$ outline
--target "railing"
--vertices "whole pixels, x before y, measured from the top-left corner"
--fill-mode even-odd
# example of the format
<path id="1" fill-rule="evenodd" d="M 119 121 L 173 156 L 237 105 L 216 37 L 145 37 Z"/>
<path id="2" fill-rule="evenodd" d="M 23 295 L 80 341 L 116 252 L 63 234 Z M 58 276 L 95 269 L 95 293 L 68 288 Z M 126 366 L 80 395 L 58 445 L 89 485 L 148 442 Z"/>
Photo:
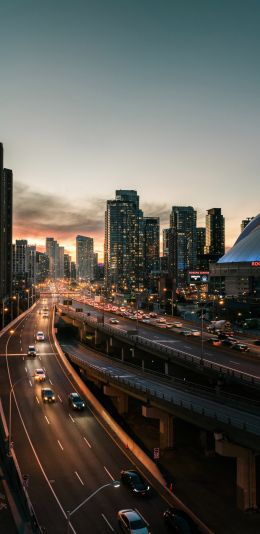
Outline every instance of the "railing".
<path id="1" fill-rule="evenodd" d="M 136 346 L 142 348 L 149 348 L 160 355 L 170 356 L 178 360 L 182 360 L 186 363 L 190 364 L 198 369 L 209 369 L 216 372 L 221 375 L 229 376 L 247 384 L 260 387 L 260 378 L 249 373 L 238 371 L 225 365 L 220 365 L 205 358 L 202 360 L 200 356 L 197 356 L 187 352 L 168 347 L 153 341 L 148 340 L 138 335 L 129 335 L 127 332 L 111 326 L 97 322 L 97 319 L 87 315 L 86 313 L 80 312 L 74 312 L 66 306 L 58 305 L 59 308 L 68 315 L 75 319 L 80 319 L 87 324 L 102 332 L 120 339 L 126 339 Z"/>
<path id="2" fill-rule="evenodd" d="M 172 392 L 166 390 L 163 392 L 157 389 L 155 384 L 151 387 L 123 377 L 117 375 L 115 377 L 113 372 L 100 367 L 89 362 L 82 358 L 73 354 L 67 354 L 70 360 L 82 368 L 89 368 L 104 380 L 104 378 L 109 379 L 109 383 L 112 383 L 116 385 L 121 384 L 125 390 L 140 392 L 150 399 L 159 401 L 166 406 L 173 405 L 183 409 L 186 409 L 198 415 L 211 418 L 217 423 L 220 422 L 241 430 L 260 436 L 260 417 L 249 413 L 243 413 L 240 409 L 231 407 L 216 401 L 216 399 L 208 398 L 208 404 L 205 408 L 205 399 L 207 399 L 207 395 L 202 396 L 188 390 L 181 390 L 172 385 Z M 182 393 L 183 397 L 178 399 Z M 178 393 L 176 397 L 176 389 Z M 222 413 L 224 409 L 226 413 Z"/>

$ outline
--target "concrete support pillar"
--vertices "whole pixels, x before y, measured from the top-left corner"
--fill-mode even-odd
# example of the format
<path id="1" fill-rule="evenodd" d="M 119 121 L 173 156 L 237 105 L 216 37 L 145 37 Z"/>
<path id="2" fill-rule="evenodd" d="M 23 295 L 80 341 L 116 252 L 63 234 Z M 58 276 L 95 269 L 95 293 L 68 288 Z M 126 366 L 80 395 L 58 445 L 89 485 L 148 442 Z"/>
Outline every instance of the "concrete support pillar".
<path id="1" fill-rule="evenodd" d="M 218 433 L 215 437 L 215 447 L 218 454 L 229 457 L 236 457 L 237 461 L 237 476 L 236 480 L 237 492 L 237 504 L 238 508 L 244 511 L 250 509 L 257 509 L 256 496 L 256 472 L 255 455 L 253 451 L 219 438 Z"/>
<path id="2" fill-rule="evenodd" d="M 106 338 L 106 353 L 109 354 L 109 340 L 110 339 Z"/>
<path id="3" fill-rule="evenodd" d="M 99 345 L 101 344 L 101 340 L 102 338 L 101 333 L 97 330 L 95 330 L 95 345 Z"/>
<path id="4" fill-rule="evenodd" d="M 148 418 L 159 419 L 160 423 L 160 448 L 164 449 L 173 447 L 174 443 L 173 422 L 173 416 L 166 413 L 154 407 L 142 405 L 142 415 Z"/>
<path id="5" fill-rule="evenodd" d="M 135 354 L 135 349 L 136 348 L 132 347 L 129 349 L 132 357 L 134 358 Z"/>
<path id="6" fill-rule="evenodd" d="M 128 395 L 120 391 L 113 387 L 108 385 L 104 385 L 103 388 L 103 393 L 108 396 L 111 397 L 113 402 L 116 407 L 119 414 L 124 414 L 128 412 Z"/>
<path id="7" fill-rule="evenodd" d="M 145 368 L 145 363 L 143 359 L 142 360 L 142 369 L 144 372 Z"/>
<path id="8" fill-rule="evenodd" d="M 124 362 L 124 347 L 121 347 L 121 361 Z"/>
<path id="9" fill-rule="evenodd" d="M 164 372 L 166 376 L 167 375 L 169 374 L 168 369 L 168 362 L 165 362 L 164 368 Z"/>

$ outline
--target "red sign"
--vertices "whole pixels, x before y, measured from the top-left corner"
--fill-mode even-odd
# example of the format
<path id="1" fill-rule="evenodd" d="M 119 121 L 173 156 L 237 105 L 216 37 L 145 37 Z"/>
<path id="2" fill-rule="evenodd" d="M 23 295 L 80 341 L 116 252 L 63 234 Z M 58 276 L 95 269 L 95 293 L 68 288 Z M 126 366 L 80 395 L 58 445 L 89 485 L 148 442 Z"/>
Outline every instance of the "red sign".
<path id="1" fill-rule="evenodd" d="M 260 267 L 260 261 L 253 261 L 252 263 L 251 261 L 251 266 L 258 267 Z"/>

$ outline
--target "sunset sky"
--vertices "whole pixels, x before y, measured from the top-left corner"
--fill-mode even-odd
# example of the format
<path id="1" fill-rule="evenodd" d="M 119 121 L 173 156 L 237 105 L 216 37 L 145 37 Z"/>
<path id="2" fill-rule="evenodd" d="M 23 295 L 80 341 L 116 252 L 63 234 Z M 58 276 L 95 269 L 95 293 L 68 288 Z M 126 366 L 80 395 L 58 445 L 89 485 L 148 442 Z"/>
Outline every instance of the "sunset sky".
<path id="1" fill-rule="evenodd" d="M 2 0 L 0 4 L 0 141 L 4 143 L 5 166 L 14 170 L 14 238 L 26 238 L 32 243 L 43 245 L 47 236 L 53 236 L 72 253 L 77 233 L 94 237 L 96 250 L 103 256 L 105 202 L 114 197 L 115 189 L 136 189 L 140 195 L 141 207 L 146 215 L 160 215 L 162 227 L 168 226 L 171 205 L 193 205 L 198 211 L 199 225 L 205 224 L 205 211 L 213 207 L 221 207 L 226 220 L 226 246 L 231 246 L 239 233 L 241 219 L 260 213 L 259 145 L 260 137 L 260 65 L 260 4 L 258 0 L 75 0 Z"/>

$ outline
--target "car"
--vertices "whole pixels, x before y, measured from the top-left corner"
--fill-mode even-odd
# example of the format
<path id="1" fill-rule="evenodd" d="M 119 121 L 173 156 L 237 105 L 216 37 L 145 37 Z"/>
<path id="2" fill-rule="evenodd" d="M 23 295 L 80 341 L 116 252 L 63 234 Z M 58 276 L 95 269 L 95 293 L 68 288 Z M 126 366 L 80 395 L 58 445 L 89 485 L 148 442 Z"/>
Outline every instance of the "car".
<path id="1" fill-rule="evenodd" d="M 163 515 L 164 521 L 169 530 L 174 533 L 179 534 L 193 534 L 198 533 L 198 527 L 193 521 L 187 513 L 182 510 L 171 507 L 165 511 Z"/>
<path id="2" fill-rule="evenodd" d="M 143 323 L 147 324 L 151 324 L 151 323 L 150 319 L 144 318 L 140 321 Z"/>
<path id="3" fill-rule="evenodd" d="M 48 318 L 49 317 L 49 313 L 47 312 L 43 312 L 42 317 L 44 318 Z"/>
<path id="4" fill-rule="evenodd" d="M 212 338 L 208 338 L 207 341 L 210 344 L 214 346 L 220 346 L 222 344 L 221 340 L 220 340 L 216 337 L 214 338 L 213 336 Z"/>
<path id="5" fill-rule="evenodd" d="M 139 496 L 146 496 L 148 495 L 150 491 L 150 487 L 147 482 L 139 473 L 139 472 L 133 469 L 128 469 L 130 470 L 121 470 L 121 477 L 122 483 L 123 483 L 128 486 L 134 495 Z"/>
<path id="6" fill-rule="evenodd" d="M 34 378 L 36 382 L 41 382 L 45 381 L 46 377 L 45 371 L 43 369 L 39 368 L 37 369 L 35 369 L 34 374 Z"/>
<path id="7" fill-rule="evenodd" d="M 36 340 L 39 341 L 44 341 L 45 339 L 44 333 L 42 331 L 38 331 L 36 335 Z"/>
<path id="8" fill-rule="evenodd" d="M 174 326 L 172 327 L 181 328 L 183 327 L 183 323 L 179 322 L 174 322 L 172 325 Z"/>
<path id="9" fill-rule="evenodd" d="M 42 388 L 41 393 L 41 395 L 43 402 L 55 402 L 55 395 L 52 389 L 48 387 L 49 388 L 45 387 L 47 388 Z"/>
<path id="10" fill-rule="evenodd" d="M 139 512 L 135 509 L 125 509 L 118 511 L 117 517 L 119 525 L 123 532 L 130 534 L 149 534 L 148 524 Z"/>
<path id="11" fill-rule="evenodd" d="M 191 334 L 189 335 L 194 336 L 201 336 L 201 334 L 200 330 L 194 329 L 192 329 L 190 330 Z"/>
<path id="12" fill-rule="evenodd" d="M 30 345 L 28 346 L 27 355 L 29 356 L 36 357 L 37 355 L 36 349 L 34 345 Z"/>
<path id="13" fill-rule="evenodd" d="M 158 319 L 157 318 L 156 323 L 161 323 L 159 324 L 163 323 L 166 323 L 166 318 L 162 318 L 162 317 Z"/>
<path id="14" fill-rule="evenodd" d="M 190 336 L 191 335 L 191 331 L 189 330 L 183 330 L 179 332 L 180 334 L 186 336 Z"/>
<path id="15" fill-rule="evenodd" d="M 242 352 L 247 352 L 249 351 L 249 347 L 245 344 L 239 343 L 234 343 L 232 347 L 232 349 Z"/>
<path id="16" fill-rule="evenodd" d="M 149 315 L 151 318 L 156 318 L 157 317 L 157 313 L 153 312 L 150 312 Z"/>
<path id="17" fill-rule="evenodd" d="M 222 346 L 233 347 L 234 343 L 233 341 L 227 338 L 222 340 L 221 341 Z"/>
<path id="18" fill-rule="evenodd" d="M 109 323 L 112 324 L 119 324 L 119 320 L 115 319 L 116 318 L 111 318 L 110 320 L 109 318 Z"/>
<path id="19" fill-rule="evenodd" d="M 69 405 L 75 410 L 83 410 L 85 407 L 85 403 L 81 398 L 77 392 L 73 392 L 69 394 L 68 399 Z"/>

